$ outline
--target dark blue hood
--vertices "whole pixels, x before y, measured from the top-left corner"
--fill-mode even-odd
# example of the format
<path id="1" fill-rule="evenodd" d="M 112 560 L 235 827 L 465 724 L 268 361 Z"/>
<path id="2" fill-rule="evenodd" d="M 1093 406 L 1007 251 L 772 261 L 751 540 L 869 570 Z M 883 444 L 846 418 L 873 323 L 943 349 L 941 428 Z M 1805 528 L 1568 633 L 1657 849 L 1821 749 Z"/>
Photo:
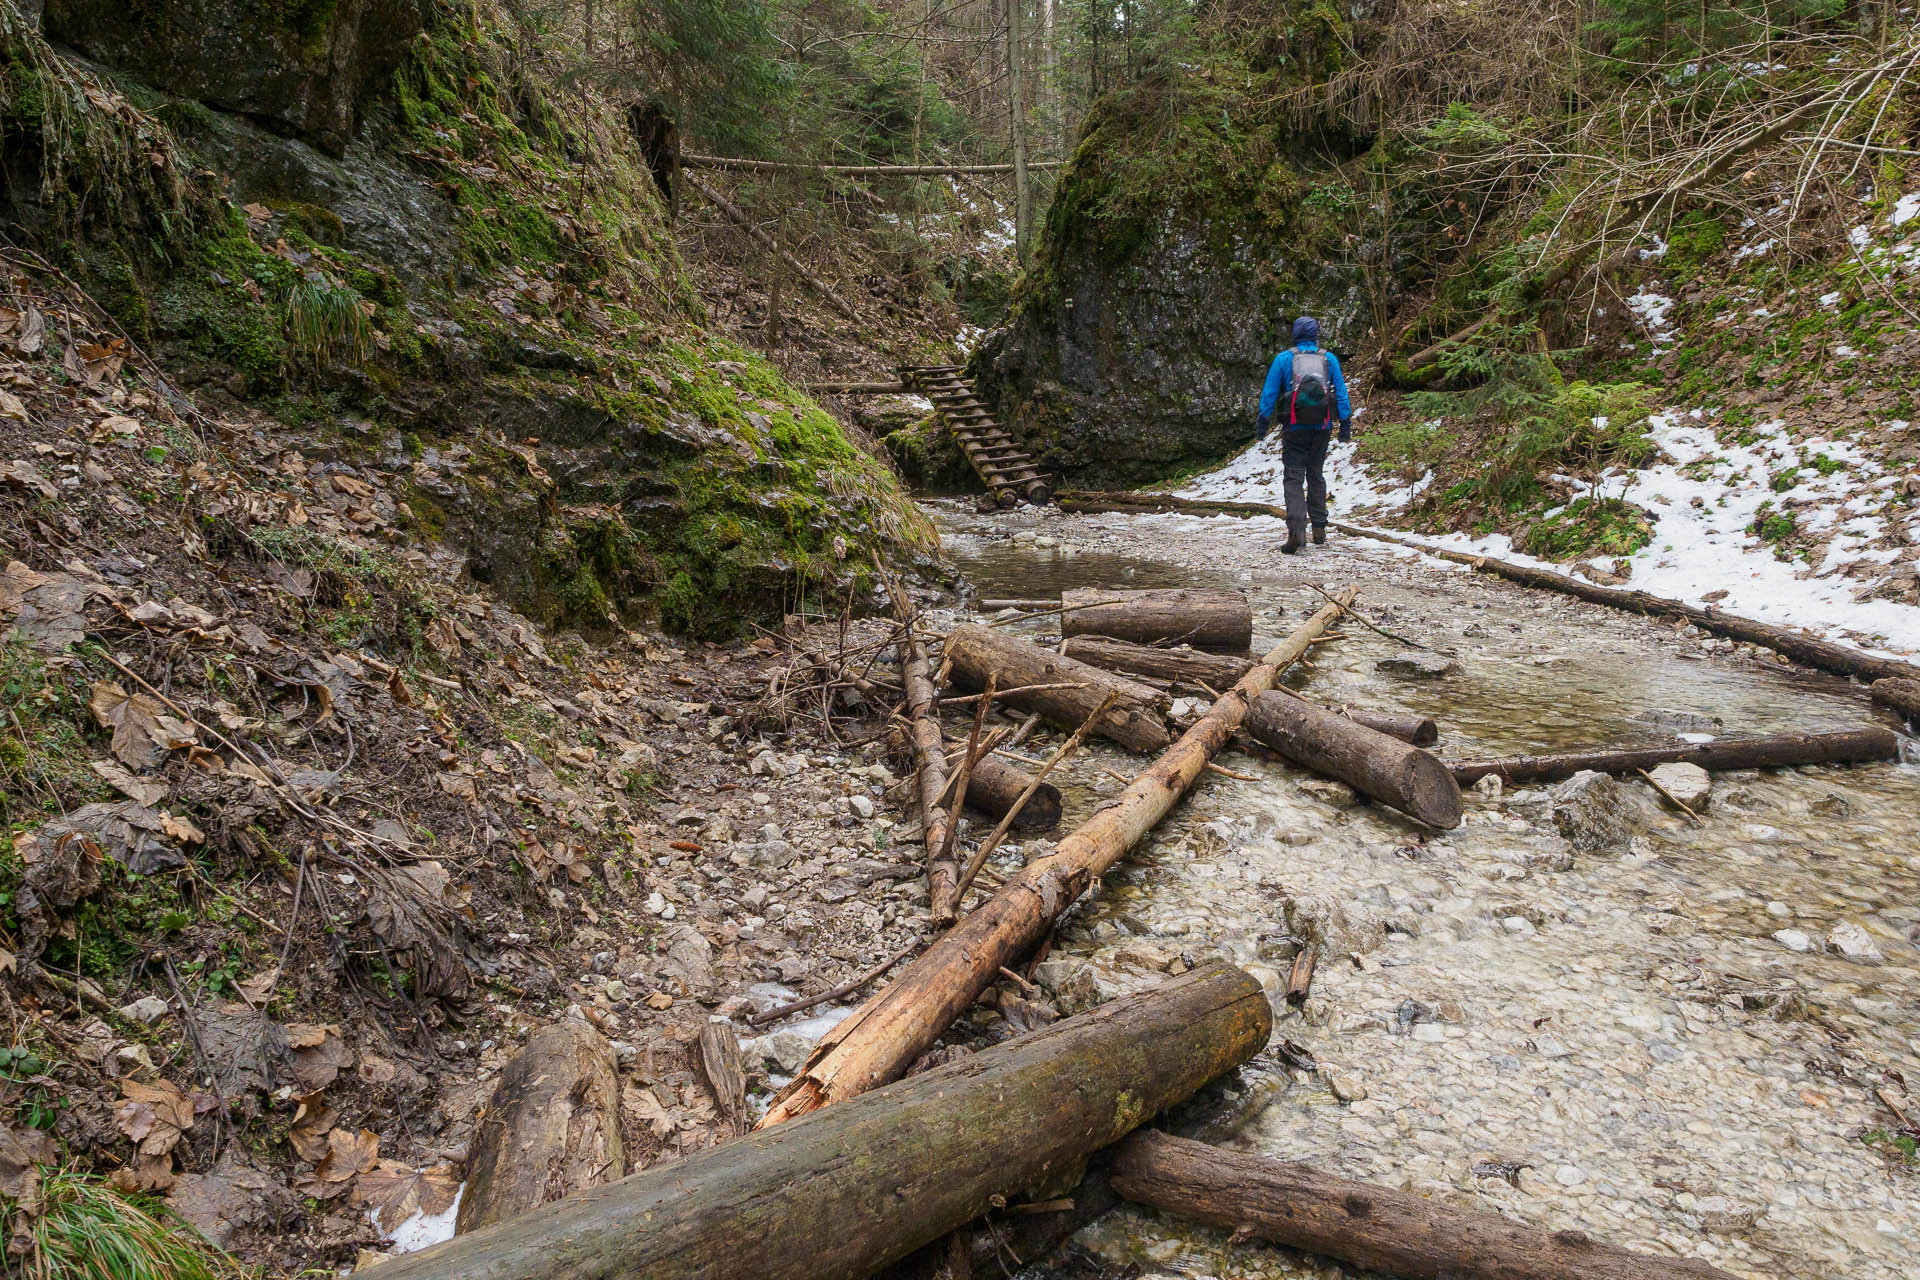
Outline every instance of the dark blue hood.
<path id="1" fill-rule="evenodd" d="M 1293 343 L 1317 343 L 1320 335 L 1320 327 L 1317 321 L 1310 317 L 1302 316 L 1293 321 L 1292 333 Z"/>

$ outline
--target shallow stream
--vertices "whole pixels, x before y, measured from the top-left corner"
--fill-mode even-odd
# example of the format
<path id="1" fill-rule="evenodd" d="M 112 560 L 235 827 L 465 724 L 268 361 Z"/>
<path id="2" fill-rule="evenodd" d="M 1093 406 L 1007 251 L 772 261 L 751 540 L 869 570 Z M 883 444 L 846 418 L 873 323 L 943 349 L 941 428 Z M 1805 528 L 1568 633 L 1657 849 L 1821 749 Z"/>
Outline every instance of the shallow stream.
<path id="1" fill-rule="evenodd" d="M 1311 998 L 1279 1016 L 1275 1036 L 1312 1056 L 1318 1071 L 1289 1068 L 1272 1049 L 1247 1070 L 1272 1092 L 1230 1144 L 1345 1175 L 1653 1251 L 1701 1257 L 1739 1275 L 1904 1280 L 1920 1273 L 1920 1174 L 1887 1154 L 1898 1122 L 1876 1092 L 1905 1107 L 1920 1089 L 1920 765 L 1721 773 L 1698 825 L 1634 782 L 1620 800 L 1637 833 L 1619 848 L 1577 853 L 1556 831 L 1549 788 L 1468 795 L 1465 825 L 1439 834 L 1278 761 L 1228 751 L 1218 762 L 1256 782 L 1213 775 L 1077 911 L 1038 977 L 1071 1010 L 1222 955 L 1250 968 L 1277 993 L 1300 936 L 1322 946 Z M 1454 654 L 1459 670 L 1425 682 L 1386 677 L 1374 665 L 1410 649 L 1351 621 L 1289 680 L 1321 700 L 1422 711 L 1442 723 L 1441 756 L 1462 758 L 1669 740 L 1678 732 L 1726 735 L 1895 723 L 1846 681 L 1809 674 L 1681 629 L 1509 585 L 1381 544 L 1340 541 L 1297 558 L 1280 556 L 1278 523 L 1221 518 L 974 514 L 939 508 L 947 548 L 982 596 L 1044 597 L 1068 586 L 1228 585 L 1249 592 L 1260 650 L 1324 602 L 1311 585 L 1358 584 L 1360 612 L 1379 626 Z M 1107 1273 L 1163 1277 L 1299 1277 L 1349 1274 L 1336 1266 L 1126 1209 L 1083 1233 L 1079 1243 Z M 1104 746 L 1070 767 L 1069 826 L 1140 768 L 1141 760 Z M 1849 959 L 1827 942 L 1848 924 L 1865 932 L 1871 955 Z M 1021 624 L 1043 634 L 1057 618 Z"/>

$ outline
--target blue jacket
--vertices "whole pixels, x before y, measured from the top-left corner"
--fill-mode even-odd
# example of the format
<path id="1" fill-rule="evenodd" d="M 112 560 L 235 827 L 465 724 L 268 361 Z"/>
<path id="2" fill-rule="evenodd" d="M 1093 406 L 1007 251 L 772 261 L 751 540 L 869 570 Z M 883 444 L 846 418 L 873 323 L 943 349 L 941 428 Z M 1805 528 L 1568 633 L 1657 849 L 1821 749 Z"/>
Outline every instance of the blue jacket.
<path id="1" fill-rule="evenodd" d="M 1258 425 L 1263 432 L 1272 420 L 1281 399 L 1291 387 L 1294 347 L 1280 352 L 1270 366 L 1259 404 Z M 1338 422 L 1347 422 L 1353 414 L 1339 359 L 1331 352 L 1326 352 L 1336 404 Z M 1317 343 L 1308 341 L 1297 344 L 1297 349 L 1303 352 L 1319 351 Z M 1302 429 L 1331 429 L 1337 423 L 1330 419 L 1323 427 Z M 1289 424 L 1281 422 L 1283 428 Z"/>

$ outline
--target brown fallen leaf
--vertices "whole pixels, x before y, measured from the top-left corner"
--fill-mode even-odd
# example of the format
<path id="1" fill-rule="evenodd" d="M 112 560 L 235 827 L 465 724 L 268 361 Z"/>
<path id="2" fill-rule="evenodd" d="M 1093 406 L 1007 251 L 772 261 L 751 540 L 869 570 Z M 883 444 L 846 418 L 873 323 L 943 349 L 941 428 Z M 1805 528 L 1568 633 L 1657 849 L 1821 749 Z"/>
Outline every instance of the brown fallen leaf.
<path id="1" fill-rule="evenodd" d="M 58 1151 L 51 1135 L 43 1130 L 19 1129 L 0 1123 L 0 1196 L 18 1202 L 20 1207 L 31 1211 L 37 1207 L 40 1181 L 39 1165 L 52 1163 L 57 1157 Z"/>
<path id="2" fill-rule="evenodd" d="M 317 1163 L 327 1155 L 329 1134 L 333 1130 L 336 1114 L 318 1091 L 298 1097 L 296 1115 L 288 1135 L 290 1143 L 301 1159 Z"/>
<path id="3" fill-rule="evenodd" d="M 276 966 L 251 978 L 239 981 L 234 984 L 237 991 L 246 1003 L 255 1008 L 262 1008 L 269 1002 L 280 978 L 280 968 Z"/>
<path id="4" fill-rule="evenodd" d="M 164 1078 L 150 1084 L 129 1078 L 119 1082 L 124 1100 L 116 1113 L 116 1126 L 134 1142 L 139 1153 L 144 1156 L 167 1156 L 194 1122 L 195 1112 L 192 1100 Z"/>
<path id="5" fill-rule="evenodd" d="M 452 1207 L 461 1181 L 451 1165 L 443 1164 L 418 1170 L 398 1161 L 382 1160 L 371 1170 L 361 1175 L 354 1189 L 354 1202 L 370 1207 L 377 1227 L 390 1232 L 417 1212 L 435 1216 Z"/>
<path id="6" fill-rule="evenodd" d="M 371 1130 L 362 1129 L 356 1133 L 346 1129 L 336 1128 L 327 1133 L 327 1150 L 311 1171 L 299 1175 L 294 1182 L 295 1190 L 322 1200 L 333 1199 L 348 1192 L 354 1180 L 378 1163 L 379 1136 Z"/>
<path id="7" fill-rule="evenodd" d="M 170 713 L 163 703 L 145 693 L 130 693 L 115 681 L 102 681 L 94 686 L 89 702 L 89 707 L 97 723 L 112 730 L 111 752 L 130 769 L 142 770 L 154 767 L 172 750 L 193 745 L 195 738 L 193 727 Z"/>
<path id="8" fill-rule="evenodd" d="M 168 785 L 158 780 L 138 778 L 121 765 L 113 761 L 102 760 L 90 762 L 90 767 L 106 781 L 127 797 L 143 805 L 153 807 L 164 801 L 169 793 Z"/>
<path id="9" fill-rule="evenodd" d="M 307 1024 L 291 1024 L 285 1028 L 290 1046 L 290 1070 L 296 1082 L 308 1093 L 329 1086 L 352 1061 L 352 1053 L 332 1028 L 315 1028 Z M 317 1030 L 323 1033 L 318 1040 L 312 1039 L 312 1033 Z"/>

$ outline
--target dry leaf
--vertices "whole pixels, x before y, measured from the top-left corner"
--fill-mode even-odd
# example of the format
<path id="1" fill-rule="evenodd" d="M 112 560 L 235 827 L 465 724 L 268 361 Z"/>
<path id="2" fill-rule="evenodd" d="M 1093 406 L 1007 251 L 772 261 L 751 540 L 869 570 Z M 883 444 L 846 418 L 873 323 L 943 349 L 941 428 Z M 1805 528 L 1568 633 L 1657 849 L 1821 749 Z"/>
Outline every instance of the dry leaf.
<path id="1" fill-rule="evenodd" d="M 0 1123 L 0 1197 L 20 1202 L 19 1207 L 31 1210 L 36 1205 L 39 1185 L 39 1165 L 52 1163 L 58 1156 L 57 1148 L 50 1134 L 34 1129 L 16 1129 Z"/>
<path id="2" fill-rule="evenodd" d="M 269 1002 L 280 978 L 280 968 L 276 966 L 251 978 L 234 983 L 236 990 L 247 1004 L 255 1008 L 262 1008 Z"/>
<path id="3" fill-rule="evenodd" d="M 0 479 L 8 480 L 46 499 L 55 499 L 59 497 L 59 489 L 30 463 L 18 460 L 0 463 Z M 4 400 L 0 400 L 0 417 L 11 417 Z M 0 397 L 12 398 L 0 391 Z"/>
<path id="4" fill-rule="evenodd" d="M 151 768 L 161 762 L 170 750 L 194 745 L 193 727 L 170 713 L 164 704 L 145 693 L 129 694 L 124 687 L 113 681 L 103 681 L 94 686 L 89 705 L 97 724 L 113 730 L 111 750 L 122 763 L 135 770 Z"/>
<path id="5" fill-rule="evenodd" d="M 140 1153 L 149 1156 L 166 1156 L 176 1146 L 184 1132 L 192 1127 L 195 1114 L 192 1100 L 164 1079 L 148 1084 L 129 1078 L 121 1082 L 123 1103 L 116 1113 L 116 1122 L 121 1131 L 135 1142 Z"/>
<path id="6" fill-rule="evenodd" d="M 170 790 L 166 783 L 155 780 L 138 778 L 118 763 L 111 761 L 92 761 L 91 768 L 110 784 L 127 797 L 145 806 L 152 807 L 165 800 Z"/>
<path id="7" fill-rule="evenodd" d="M 160 816 L 161 833 L 183 844 L 201 844 L 205 842 L 205 835 L 192 821 L 184 817 L 162 812 Z"/>
<path id="8" fill-rule="evenodd" d="M 28 413 L 24 404 L 19 398 L 8 392 L 0 389 L 0 418 L 28 422 Z"/>
<path id="9" fill-rule="evenodd" d="M 354 1191 L 354 1202 L 370 1207 L 377 1228 L 390 1232 L 417 1212 L 433 1215 L 442 1214 L 453 1205 L 460 1186 L 460 1180 L 451 1165 L 444 1164 L 417 1170 L 397 1161 L 383 1160 L 359 1178 Z"/>
<path id="10" fill-rule="evenodd" d="M 331 1107 L 327 1105 L 320 1093 L 316 1092 L 299 1097 L 296 1115 L 288 1135 L 291 1144 L 302 1159 L 312 1162 L 321 1161 L 327 1155 L 329 1135 L 333 1128 L 336 1116 Z"/>
<path id="11" fill-rule="evenodd" d="M 111 1184 L 120 1191 L 131 1194 L 144 1192 L 163 1193 L 171 1189 L 177 1180 L 172 1168 L 171 1155 L 150 1155 L 140 1154 L 134 1162 L 115 1171 L 110 1179 Z"/>
<path id="12" fill-rule="evenodd" d="M 337 1198 L 348 1191 L 355 1178 L 374 1167 L 378 1159 L 379 1137 L 374 1131 L 363 1129 L 357 1132 L 336 1128 L 327 1133 L 327 1150 L 313 1170 L 297 1177 L 294 1183 L 295 1190 L 322 1200 Z"/>
<path id="13" fill-rule="evenodd" d="M 291 1053 L 290 1071 L 296 1082 L 308 1093 L 329 1086 L 352 1061 L 352 1053 L 331 1027 L 320 1028 L 304 1024 L 293 1024 L 286 1027 Z M 319 1039 L 312 1038 L 317 1031 Z"/>

